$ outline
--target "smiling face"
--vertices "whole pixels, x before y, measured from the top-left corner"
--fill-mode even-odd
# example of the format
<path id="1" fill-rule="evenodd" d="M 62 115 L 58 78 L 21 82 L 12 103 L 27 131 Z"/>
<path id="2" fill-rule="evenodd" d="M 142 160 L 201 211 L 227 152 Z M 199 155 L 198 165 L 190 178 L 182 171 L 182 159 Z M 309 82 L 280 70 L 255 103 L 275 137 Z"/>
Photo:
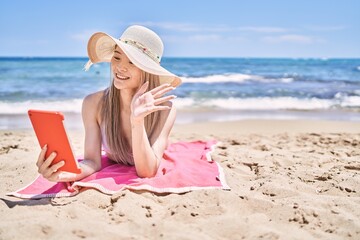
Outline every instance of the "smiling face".
<path id="1" fill-rule="evenodd" d="M 132 63 L 122 50 L 117 46 L 116 46 L 113 57 L 112 56 L 111 63 L 111 67 L 113 75 L 113 83 L 116 88 L 120 90 L 123 89 L 136 89 L 140 86 L 141 82 L 141 77 L 142 71 Z"/>

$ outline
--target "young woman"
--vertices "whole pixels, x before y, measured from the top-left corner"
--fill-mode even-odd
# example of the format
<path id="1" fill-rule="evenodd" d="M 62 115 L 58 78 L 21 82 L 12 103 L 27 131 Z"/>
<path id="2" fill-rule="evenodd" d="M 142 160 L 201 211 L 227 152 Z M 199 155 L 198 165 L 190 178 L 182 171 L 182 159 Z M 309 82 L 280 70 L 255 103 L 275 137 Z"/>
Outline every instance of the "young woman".
<path id="1" fill-rule="evenodd" d="M 101 153 L 103 149 L 111 160 L 124 164 L 135 165 L 136 171 L 139 177 L 151 177 L 155 175 L 168 142 L 168 138 L 176 117 L 176 110 L 170 101 L 176 97 L 172 95 L 164 96 L 181 83 L 180 78 L 161 67 L 160 62 L 163 51 L 163 44 L 159 36 L 149 29 L 141 26 L 134 25 L 126 29 L 119 40 L 104 33 L 95 33 L 90 39 L 88 45 L 88 54 L 90 59 L 85 68 L 88 69 L 92 63 L 103 62 L 110 62 L 112 79 L 110 88 L 89 95 L 84 99 L 82 109 L 82 116 L 85 129 L 85 136 L 84 159 L 80 164 L 82 171 L 81 175 L 58 171 L 60 167 L 64 165 L 64 160 L 56 164 L 51 164 L 56 155 L 55 151 L 45 160 L 45 154 L 47 150 L 46 145 L 41 150 L 37 163 L 38 171 L 42 176 L 50 181 L 62 182 L 79 180 L 101 169 Z"/>

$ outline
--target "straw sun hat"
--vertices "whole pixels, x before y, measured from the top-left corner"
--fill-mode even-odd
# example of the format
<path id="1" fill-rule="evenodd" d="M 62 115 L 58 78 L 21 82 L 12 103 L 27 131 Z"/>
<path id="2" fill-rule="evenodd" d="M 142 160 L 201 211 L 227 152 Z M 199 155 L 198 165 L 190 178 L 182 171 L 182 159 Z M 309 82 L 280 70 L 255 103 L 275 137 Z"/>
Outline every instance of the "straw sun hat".
<path id="1" fill-rule="evenodd" d="M 142 26 L 134 25 L 127 28 L 119 39 L 117 39 L 103 32 L 97 32 L 90 37 L 87 48 L 89 59 L 90 59 L 85 66 L 85 70 L 89 69 L 93 63 L 104 62 L 110 62 L 114 52 L 116 45 L 120 47 L 133 64 L 142 70 L 151 74 L 158 75 L 160 78 L 160 83 L 171 83 L 171 85 L 176 87 L 181 84 L 181 79 L 161 66 L 160 63 L 163 52 L 163 44 L 159 36 L 151 30 Z"/>

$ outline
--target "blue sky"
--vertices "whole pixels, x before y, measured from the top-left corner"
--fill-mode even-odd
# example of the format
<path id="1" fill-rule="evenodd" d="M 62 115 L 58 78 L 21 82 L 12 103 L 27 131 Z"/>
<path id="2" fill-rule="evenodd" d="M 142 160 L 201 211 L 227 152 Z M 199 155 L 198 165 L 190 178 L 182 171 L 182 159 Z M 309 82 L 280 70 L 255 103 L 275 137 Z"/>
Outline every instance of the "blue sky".
<path id="1" fill-rule="evenodd" d="M 322 57 L 326 58 L 339 57 L 360 57 L 360 1 L 354 0 L 304 0 L 300 1 L 278 0 L 254 0 L 250 1 L 234 0 L 213 1 L 209 0 L 183 0 L 179 1 L 161 0 L 144 1 L 78 0 L 46 1 L 34 0 L 30 1 L 4 0 L 0 2 L 0 56 L 86 56 L 86 47 L 87 41 L 91 34 L 97 31 L 107 32 L 115 37 L 119 37 L 124 29 L 131 24 L 141 24 L 153 29 L 162 37 L 165 45 L 164 56 L 187 57 Z"/>

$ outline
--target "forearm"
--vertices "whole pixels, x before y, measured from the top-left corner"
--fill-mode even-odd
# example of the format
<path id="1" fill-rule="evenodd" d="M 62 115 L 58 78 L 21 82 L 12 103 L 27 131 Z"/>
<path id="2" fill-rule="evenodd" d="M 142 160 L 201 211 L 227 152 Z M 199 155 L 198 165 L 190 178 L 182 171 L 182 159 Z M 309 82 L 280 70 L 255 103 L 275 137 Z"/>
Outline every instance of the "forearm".
<path id="1" fill-rule="evenodd" d="M 59 176 L 58 182 L 70 182 L 80 180 L 90 175 L 99 170 L 98 168 L 92 160 L 84 160 L 79 163 L 79 167 L 81 168 L 81 173 L 79 174 L 64 172 L 62 172 Z"/>
<path id="2" fill-rule="evenodd" d="M 159 165 L 159 160 L 155 154 L 148 139 L 148 137 L 144 125 L 144 121 L 132 121 L 131 125 L 132 127 L 132 144 L 133 156 L 136 169 L 137 173 L 140 177 L 151 177 L 155 175 Z"/>

